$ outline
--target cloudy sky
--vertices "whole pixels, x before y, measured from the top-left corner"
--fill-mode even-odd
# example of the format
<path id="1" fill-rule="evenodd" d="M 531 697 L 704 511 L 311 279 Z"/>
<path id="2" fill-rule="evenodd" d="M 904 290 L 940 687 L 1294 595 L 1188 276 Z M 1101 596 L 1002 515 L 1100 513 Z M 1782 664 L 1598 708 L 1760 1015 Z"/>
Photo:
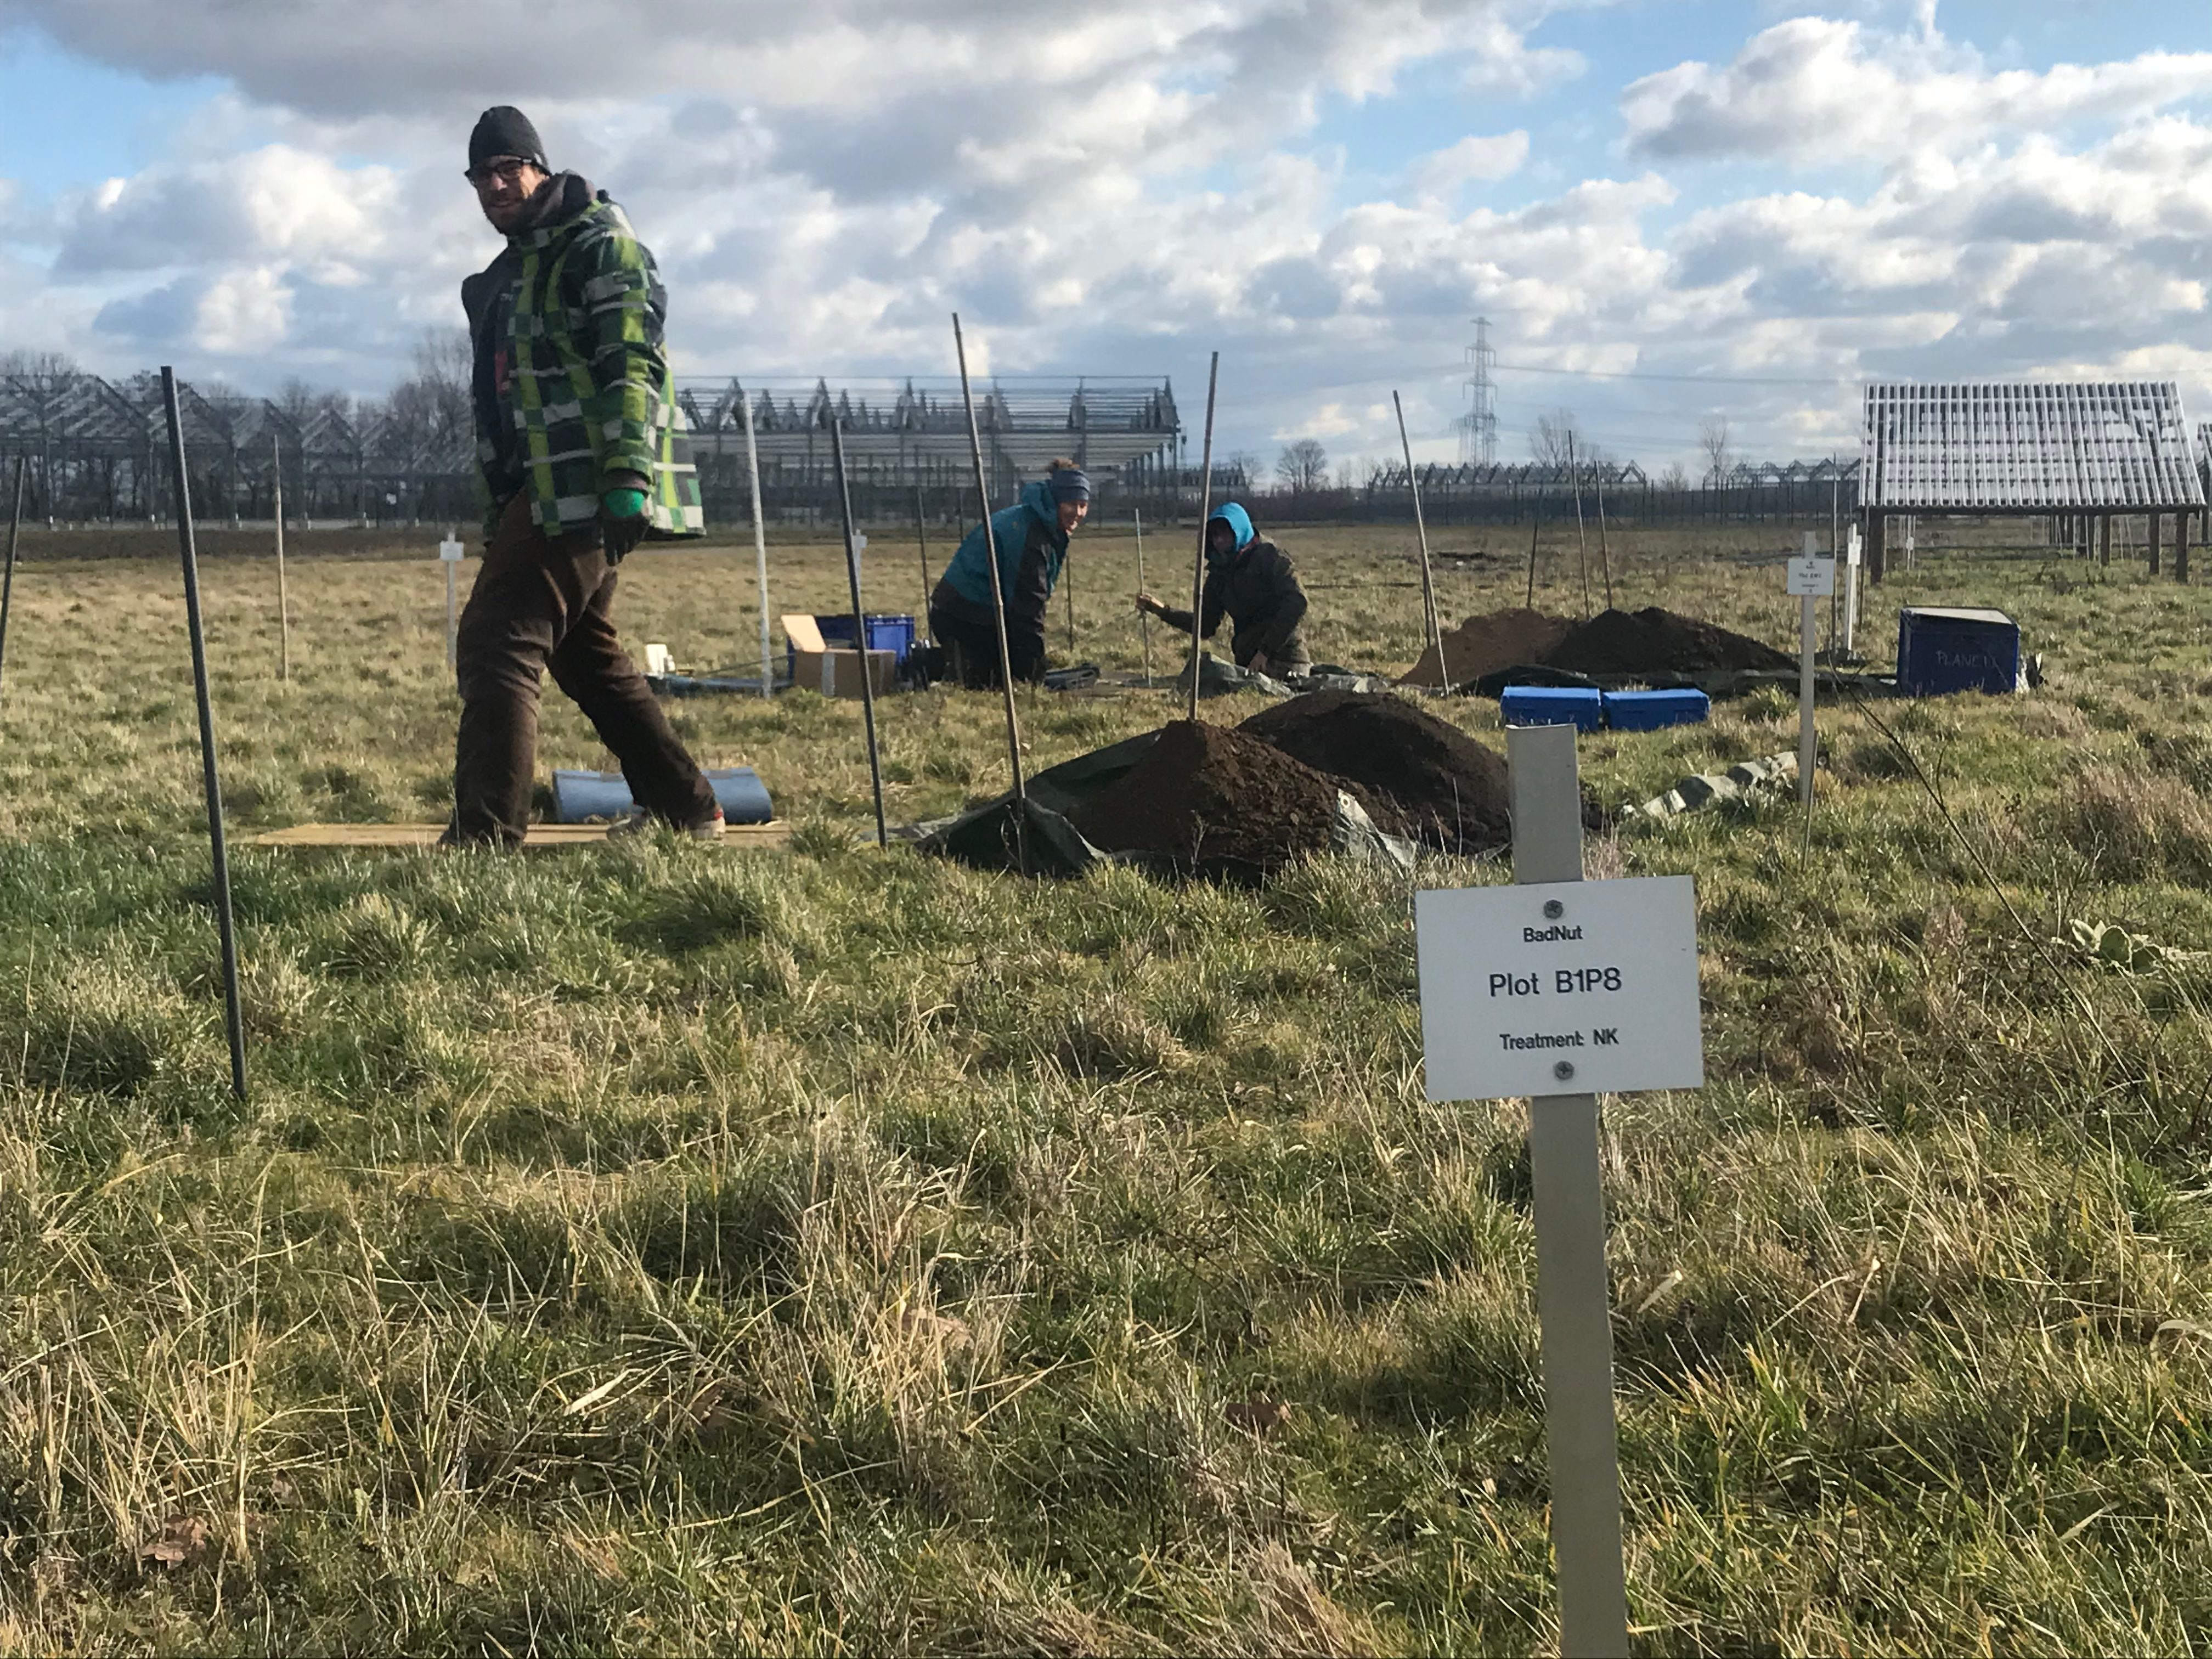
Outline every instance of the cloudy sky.
<path id="1" fill-rule="evenodd" d="M 554 155 L 622 199 L 665 267 L 680 370 L 762 377 L 949 373 L 953 308 L 999 372 L 1169 374 L 1194 422 L 1209 349 L 1223 353 L 1222 447 L 1262 454 L 1309 434 L 1343 458 L 1395 449 L 1388 395 L 1402 387 L 1422 456 L 1450 459 L 1472 317 L 1493 319 L 1504 459 L 1522 459 L 1536 416 L 1565 406 L 1612 453 L 1688 461 L 1701 416 L 1726 413 L 1747 453 L 1777 459 L 1854 447 L 1854 387 L 1863 377 L 2176 377 L 2195 416 L 2212 417 L 2212 8 L 2192 0 L 1147 0 L 1047 7 L 1005 0 L 632 0 L 622 8 L 570 0 L 0 0 L 0 348 L 52 348 L 118 374 L 160 362 L 261 392 L 293 376 L 367 395 L 388 387 L 427 329 L 458 322 L 457 283 L 496 248 L 459 176 L 468 127 L 489 102 L 529 109 Z"/>

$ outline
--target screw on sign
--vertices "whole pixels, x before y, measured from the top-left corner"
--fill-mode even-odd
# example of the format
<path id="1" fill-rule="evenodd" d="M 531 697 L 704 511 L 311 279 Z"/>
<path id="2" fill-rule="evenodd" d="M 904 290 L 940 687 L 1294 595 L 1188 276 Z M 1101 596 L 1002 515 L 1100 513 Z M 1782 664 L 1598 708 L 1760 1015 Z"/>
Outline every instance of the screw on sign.
<path id="1" fill-rule="evenodd" d="M 1428 1098 L 1436 1101 L 1528 1097 L 1542 1366 L 1563 1654 L 1600 1656 L 1628 1652 L 1616 1426 L 1612 1395 L 1610 1298 L 1597 1136 L 1597 1093 L 1703 1086 L 1693 884 L 1686 877 L 1583 883 L 1574 727 L 1516 727 L 1508 731 L 1516 887 L 1425 890 L 1416 894 L 1417 945 Z"/>

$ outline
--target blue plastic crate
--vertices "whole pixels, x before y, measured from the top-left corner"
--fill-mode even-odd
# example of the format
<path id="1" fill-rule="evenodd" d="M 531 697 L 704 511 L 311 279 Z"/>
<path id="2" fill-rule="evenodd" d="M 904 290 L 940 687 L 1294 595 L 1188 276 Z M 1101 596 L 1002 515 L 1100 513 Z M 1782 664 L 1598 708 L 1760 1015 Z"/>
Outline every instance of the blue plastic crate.
<path id="1" fill-rule="evenodd" d="M 908 614 L 869 613 L 866 617 L 870 650 L 892 650 L 902 665 L 915 645 L 916 619 Z M 816 621 L 825 644 L 833 648 L 854 647 L 854 631 L 850 613 L 817 615 Z"/>
<path id="2" fill-rule="evenodd" d="M 1993 694 L 2010 694 L 2019 687 L 2021 644 L 2017 623 L 2003 612 L 1991 609 L 1910 607 L 1900 610 L 1897 677 L 1901 688 L 1916 695 L 1929 696 L 1978 690 Z"/>
<path id="3" fill-rule="evenodd" d="M 1692 688 L 1646 690 L 1605 691 L 1601 696 L 1607 725 L 1620 731 L 1650 731 L 1674 726 L 1706 722 L 1710 714 L 1710 698 L 1705 691 Z"/>
<path id="4" fill-rule="evenodd" d="M 866 618 L 868 629 L 870 650 L 892 650 L 897 665 L 903 666 L 917 641 L 916 619 L 909 614 L 867 613 Z M 831 648 L 854 648 L 854 629 L 850 612 L 825 614 L 815 613 L 814 619 L 825 647 Z M 796 649 L 787 641 L 786 679 L 795 679 Z"/>
<path id="5" fill-rule="evenodd" d="M 1507 686 L 1501 693 L 1501 710 L 1505 724 L 1516 726 L 1570 725 L 1585 732 L 1598 730 L 1602 716 L 1601 693 L 1595 689 L 1526 686 Z"/>

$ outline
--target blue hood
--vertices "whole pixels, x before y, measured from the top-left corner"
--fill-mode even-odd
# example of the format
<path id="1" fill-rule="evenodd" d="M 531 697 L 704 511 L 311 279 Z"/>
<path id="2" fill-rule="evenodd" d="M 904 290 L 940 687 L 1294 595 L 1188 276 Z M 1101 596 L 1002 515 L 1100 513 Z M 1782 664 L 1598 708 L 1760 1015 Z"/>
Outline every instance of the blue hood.
<path id="1" fill-rule="evenodd" d="M 1207 550 L 1209 556 L 1212 556 L 1210 528 L 1212 522 L 1219 521 L 1229 525 L 1235 540 L 1233 551 L 1241 552 L 1255 539 L 1255 532 L 1247 512 L 1237 503 L 1227 502 L 1212 513 L 1208 520 Z"/>

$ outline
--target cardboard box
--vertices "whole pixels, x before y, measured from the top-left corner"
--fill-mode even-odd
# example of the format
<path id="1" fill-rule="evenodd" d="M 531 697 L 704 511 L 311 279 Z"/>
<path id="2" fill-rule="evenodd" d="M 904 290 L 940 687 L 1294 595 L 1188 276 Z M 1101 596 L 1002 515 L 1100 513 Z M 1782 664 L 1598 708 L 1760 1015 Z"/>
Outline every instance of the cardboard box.
<path id="1" fill-rule="evenodd" d="M 825 644 L 813 615 L 793 612 L 781 617 L 790 647 L 793 688 L 818 690 L 822 696 L 857 700 L 862 696 L 860 652 L 849 648 L 832 648 Z M 892 650 L 871 650 L 866 653 L 866 671 L 876 696 L 889 696 L 896 682 L 899 653 Z"/>

